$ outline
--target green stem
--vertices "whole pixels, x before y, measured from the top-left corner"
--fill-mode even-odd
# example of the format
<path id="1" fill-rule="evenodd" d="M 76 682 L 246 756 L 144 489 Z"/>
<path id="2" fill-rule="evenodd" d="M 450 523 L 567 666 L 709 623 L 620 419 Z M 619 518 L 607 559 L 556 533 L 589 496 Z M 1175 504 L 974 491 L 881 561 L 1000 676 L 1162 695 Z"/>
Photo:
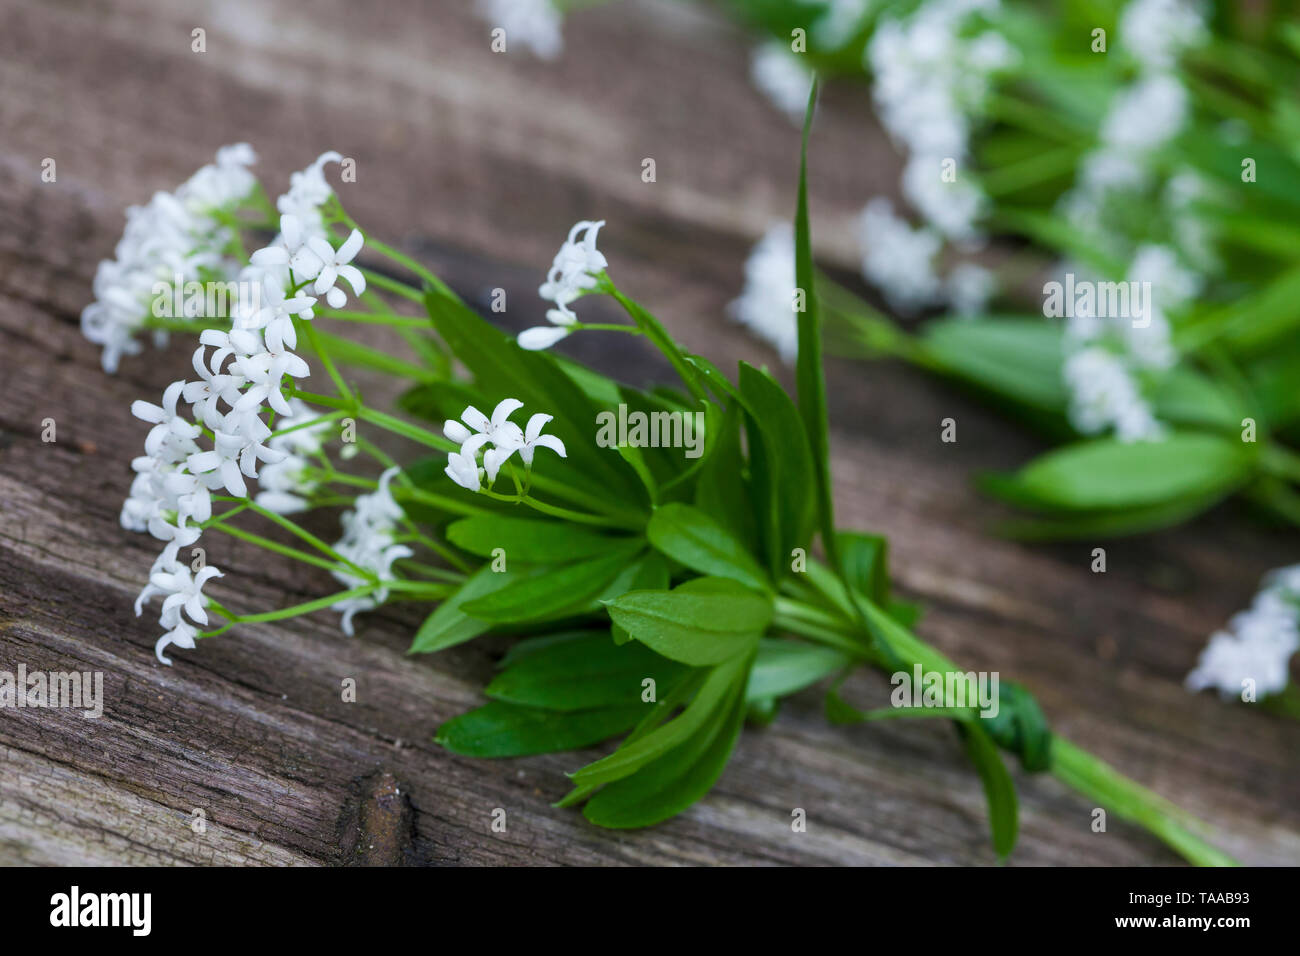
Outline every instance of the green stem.
<path id="1" fill-rule="evenodd" d="M 615 520 L 610 517 L 575 511 L 546 503 L 527 495 L 519 496 L 503 495 L 483 487 L 478 493 L 499 501 L 515 504 L 524 504 L 542 513 L 578 523 L 630 530 L 640 526 Z"/>
<path id="2" fill-rule="evenodd" d="M 1205 828 L 1197 820 L 1165 799 L 1129 779 L 1104 762 L 1061 736 L 1053 734 L 1050 771 L 1059 779 L 1090 799 L 1104 805 L 1117 816 L 1141 825 L 1191 862 L 1198 865 L 1236 865 L 1233 859 L 1204 840 L 1193 830 Z M 955 664 L 893 620 L 874 604 L 863 600 L 870 626 L 886 633 L 891 650 L 908 666 L 920 665 L 923 672 L 949 673 L 959 670 Z M 861 635 L 852 623 L 825 610 L 790 598 L 777 597 L 777 620 L 787 629 L 815 640 L 824 637 L 827 630 L 851 638 Z"/>

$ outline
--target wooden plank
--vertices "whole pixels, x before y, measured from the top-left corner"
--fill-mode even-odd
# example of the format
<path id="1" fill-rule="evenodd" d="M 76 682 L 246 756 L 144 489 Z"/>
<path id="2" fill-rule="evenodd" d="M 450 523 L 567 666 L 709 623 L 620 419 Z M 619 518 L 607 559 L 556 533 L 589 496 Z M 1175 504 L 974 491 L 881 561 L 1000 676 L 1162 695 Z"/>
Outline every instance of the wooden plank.
<path id="1" fill-rule="evenodd" d="M 814 693 L 794 698 L 770 729 L 746 732 L 715 793 L 683 816 L 649 832 L 605 833 L 550 805 L 581 758 L 555 756 L 492 763 L 458 758 L 431 744 L 434 727 L 474 704 L 505 643 L 481 641 L 429 659 L 404 656 L 420 608 L 397 604 L 365 617 L 358 639 L 343 638 L 331 614 L 236 630 L 161 668 L 151 657 L 155 627 L 130 609 L 153 554 L 152 542 L 119 529 L 116 517 L 144 431 L 127 410 L 188 368 L 187 342 L 129 361 L 110 379 L 75 325 L 97 260 L 111 253 L 126 205 L 177 184 L 224 142 L 253 142 L 269 189 L 327 147 L 357 158 L 359 177 L 343 198 L 362 224 L 424 259 L 472 302 L 505 287 L 512 328 L 536 323 L 544 309 L 534 290 L 563 234 L 576 218 L 607 217 L 602 244 L 621 283 L 659 313 L 676 337 L 721 363 L 777 361 L 722 317 L 749 245 L 770 220 L 790 216 L 797 144 L 792 126 L 747 85 L 746 42 L 717 17 L 670 1 L 621 4 L 576 15 L 566 24 L 567 55 L 554 65 L 488 52 L 486 28 L 461 3 L 400 0 L 364 5 L 322 0 L 307 18 L 286 1 L 201 4 L 129 0 L 117 4 L 0 2 L 0 497 L 0 667 L 103 670 L 108 703 L 99 721 L 62 711 L 0 711 L 0 863 L 538 863 L 990 863 L 981 790 L 948 729 L 932 724 L 827 728 Z M 900 586 L 928 609 L 921 632 L 970 667 L 997 670 L 1034 688 L 1058 728 L 1218 827 L 1224 848 L 1253 863 L 1300 862 L 1297 727 L 1180 689 L 1206 633 L 1249 599 L 1260 573 L 1290 560 L 1295 536 L 1262 529 L 1230 507 L 1183 530 L 1108 544 L 1109 572 L 1089 573 L 1089 544 L 1035 548 L 991 539 L 983 525 L 992 508 L 967 483 L 977 469 L 1012 466 L 1037 450 L 1033 441 L 954 391 L 901 368 L 832 362 L 833 467 L 842 523 L 889 533 Z M 898 165 L 870 120 L 862 91 L 831 89 L 813 143 L 812 208 L 820 260 L 848 271 L 855 266 L 853 213 L 871 193 L 892 192 Z M 1051 779 L 1021 775 L 1024 813 L 1016 864 L 1174 862 L 1157 842 L 1120 823 L 1093 835 L 1088 805 Z M 212 592 L 240 607 L 278 607 L 332 590 L 328 575 L 283 566 L 234 541 L 209 557 L 229 573 Z M 641 348 L 595 336 L 575 337 L 570 352 L 637 383 L 665 376 L 664 366 Z M 884 680 L 861 674 L 845 690 L 855 700 L 884 700 Z M 368 397 L 392 397 L 396 384 L 363 377 Z M 940 444 L 938 422 L 958 418 L 959 442 Z M 790 832 L 792 808 L 808 811 L 808 833 Z M 208 30 L 206 54 L 189 51 L 194 26 Z M 39 181 L 44 156 L 57 159 L 58 182 Z M 656 158 L 658 182 L 640 182 L 643 157 Z M 58 442 L 40 442 L 40 421 L 57 420 Z M 342 702 L 340 683 L 357 679 L 358 702 Z M 494 808 L 507 810 L 507 832 L 490 832 Z"/>

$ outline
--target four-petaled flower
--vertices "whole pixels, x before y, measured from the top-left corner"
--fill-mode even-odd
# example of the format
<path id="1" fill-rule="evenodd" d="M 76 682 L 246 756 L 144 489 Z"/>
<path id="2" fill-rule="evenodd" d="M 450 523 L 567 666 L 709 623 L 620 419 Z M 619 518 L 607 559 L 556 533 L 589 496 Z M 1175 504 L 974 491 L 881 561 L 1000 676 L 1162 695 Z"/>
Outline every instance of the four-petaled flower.
<path id="1" fill-rule="evenodd" d="M 361 296 L 366 290 L 366 280 L 360 270 L 350 264 L 362 247 L 364 240 L 361 232 L 355 229 L 337 250 L 333 249 L 326 239 L 312 236 L 307 242 L 308 248 L 323 262 L 312 289 L 317 296 L 324 295 L 331 308 L 340 309 L 346 304 L 346 293 L 335 285 L 339 278 L 346 279 L 356 295 Z"/>
<path id="2" fill-rule="evenodd" d="M 514 453 L 518 452 L 526 467 L 531 470 L 534 452 L 537 447 L 550 448 L 562 457 L 566 457 L 566 448 L 557 436 L 541 434 L 542 428 L 554 418 L 544 413 L 533 414 L 524 430 L 508 420 L 512 413 L 522 407 L 523 403 L 509 397 L 498 404 L 490 418 L 472 406 L 467 407 L 462 415 L 463 421 L 473 427 L 473 431 L 460 421 L 449 420 L 444 423 L 444 435 L 461 445 L 458 451 L 450 453 L 445 472 L 452 481 L 468 490 L 476 492 L 482 488 L 482 476 L 486 475 L 489 487 L 494 483 L 501 468 Z M 478 453 L 483 450 L 482 468 L 478 462 Z"/>

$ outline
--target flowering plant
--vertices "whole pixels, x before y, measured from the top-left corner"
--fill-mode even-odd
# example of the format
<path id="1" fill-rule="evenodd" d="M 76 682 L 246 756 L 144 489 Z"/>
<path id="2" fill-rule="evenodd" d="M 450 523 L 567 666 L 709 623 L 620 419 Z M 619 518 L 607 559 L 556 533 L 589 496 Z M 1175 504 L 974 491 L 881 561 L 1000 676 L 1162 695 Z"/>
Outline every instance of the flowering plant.
<path id="1" fill-rule="evenodd" d="M 998 529 L 1029 540 L 1109 538 L 1180 524 L 1235 495 L 1278 524 L 1300 526 L 1300 469 L 1296 290 L 1297 116 L 1291 93 L 1299 77 L 1300 34 L 1283 9 L 1181 0 L 1032 4 L 1008 0 L 943 0 L 875 6 L 854 0 L 765 0 L 732 6 L 770 36 L 753 58 L 754 82 L 784 111 L 798 101 L 812 67 L 869 84 L 877 116 L 906 159 L 900 192 L 920 222 L 910 223 L 885 196 L 869 200 L 859 218 L 861 275 L 896 319 L 841 282 L 821 277 L 830 349 L 850 357 L 894 357 L 956 381 L 1060 445 L 1013 473 L 981 476 L 982 489 L 1022 511 Z M 1299 644 L 1295 603 L 1267 585 L 1256 605 L 1215 636 L 1187 683 L 1300 714 L 1300 694 L 1287 666 Z M 787 226 L 778 224 L 754 248 L 732 314 L 791 361 L 795 355 L 792 317 L 778 304 L 794 285 L 793 246 Z"/>
<path id="2" fill-rule="evenodd" d="M 996 853 L 1010 854 L 1017 834 L 1017 796 L 999 750 L 1014 754 L 1028 771 L 1051 772 L 1109 811 L 1144 826 L 1194 863 L 1231 863 L 1202 837 L 1203 826 L 1052 731 L 1030 692 L 1009 681 L 975 702 L 955 665 L 913 632 L 918 611 L 892 594 L 884 539 L 836 528 L 831 490 L 820 321 L 803 171 L 793 234 L 802 307 L 797 316 L 797 403 L 767 371 L 742 363 L 734 380 L 702 356 L 683 351 L 654 316 L 616 285 L 596 244 L 600 223 L 579 223 L 562 246 L 541 290 L 551 321 L 511 340 L 468 308 L 439 278 L 398 251 L 362 235 L 324 179 L 325 155 L 273 207 L 254 190 L 217 211 L 235 232 L 279 229 L 271 243 L 244 258 L 233 233 L 211 239 L 234 251 L 241 293 L 221 314 L 174 322 L 120 312 L 119 344 L 136 328 L 202 329 L 192 363 L 197 379 L 170 384 L 159 406 L 138 401 L 132 411 L 151 426 L 121 523 L 163 543 L 137 608 L 161 596 L 159 655 L 245 624 L 334 609 L 350 635 L 357 615 L 395 598 L 436 603 L 412 640 L 413 653 L 436 652 L 496 630 L 522 635 L 485 691 L 490 702 L 441 726 L 437 740 L 456 753 L 492 758 L 576 749 L 622 736 L 613 753 L 576 771 L 561 805 L 584 804 L 585 817 L 604 827 L 640 827 L 663 821 L 705 795 L 723 770 L 744 721 L 769 722 L 783 697 L 829 679 L 827 716 L 837 723 L 936 716 L 951 721 L 984 785 Z M 221 572 L 185 563 L 181 554 L 207 533 L 225 533 L 333 574 L 344 590 L 286 609 L 238 614 L 202 591 Z M 681 387 L 639 391 L 545 350 L 557 337 L 596 327 L 645 338 L 670 361 Z M 928 689 L 903 706 L 859 711 L 837 693 L 844 676 L 863 664 L 916 677 Z M 406 334 L 419 364 L 323 332 L 320 322 L 384 323 Z M 370 406 L 340 369 L 364 365 L 412 380 L 396 414 Z M 631 323 L 587 326 L 571 307 L 584 295 L 610 295 Z M 291 516 L 344 505 L 342 538 L 332 546 Z M 386 431 L 434 454 L 402 464 L 354 429 Z M 416 276 L 420 289 L 353 262 L 363 247 Z M 615 409 L 643 423 L 606 443 L 588 431 Z M 330 394 L 301 388 L 311 368 L 296 351 L 300 341 L 333 385 Z M 422 305 L 425 316 L 400 315 L 372 287 Z M 376 480 L 342 467 L 361 455 L 384 470 Z M 251 514 L 276 526 L 273 536 L 254 533 L 242 521 Z M 818 536 L 825 559 L 809 553 Z"/>

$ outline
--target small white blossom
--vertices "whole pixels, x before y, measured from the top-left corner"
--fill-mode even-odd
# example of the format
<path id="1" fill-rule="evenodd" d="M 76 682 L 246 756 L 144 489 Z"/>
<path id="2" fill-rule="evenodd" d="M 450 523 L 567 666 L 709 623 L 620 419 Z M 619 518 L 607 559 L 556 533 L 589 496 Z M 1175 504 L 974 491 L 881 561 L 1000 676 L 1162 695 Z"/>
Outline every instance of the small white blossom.
<path id="1" fill-rule="evenodd" d="M 531 327 L 520 332 L 517 338 L 517 343 L 521 348 L 531 351 L 540 351 L 549 348 L 571 333 L 572 329 L 562 325 Z"/>
<path id="2" fill-rule="evenodd" d="M 785 42 L 773 40 L 756 47 L 751 56 L 751 78 L 756 87 L 780 110 L 796 123 L 802 122 L 810 92 L 812 77 L 810 69 L 800 58 L 803 54 L 793 52 Z"/>
<path id="3" fill-rule="evenodd" d="M 561 439 L 552 435 L 545 435 L 541 433 L 546 424 L 553 420 L 553 416 L 542 413 L 532 415 L 526 425 L 523 440 L 517 445 L 520 456 L 526 466 L 531 468 L 535 449 L 539 447 L 545 447 L 551 449 L 562 458 L 567 457 L 566 449 Z"/>
<path id="4" fill-rule="evenodd" d="M 319 156 L 310 166 L 291 175 L 289 190 L 277 199 L 277 209 L 283 215 L 293 216 L 300 224 L 304 236 L 324 235 L 325 228 L 320 209 L 334 194 L 324 175 L 325 164 L 333 162 L 342 163 L 343 157 L 337 151 L 327 151 Z"/>
<path id="5" fill-rule="evenodd" d="M 342 515 L 343 537 L 334 546 L 336 551 L 356 566 L 372 573 L 381 581 L 393 580 L 392 565 L 396 560 L 412 556 L 413 552 L 408 546 L 394 542 L 397 532 L 397 523 L 403 515 L 402 509 L 391 496 L 390 484 L 400 469 L 393 467 L 381 474 L 376 492 L 356 497 L 353 510 Z M 356 613 L 371 610 L 383 604 L 389 593 L 387 588 L 381 587 L 369 594 L 345 599 L 332 605 L 332 609 L 342 614 L 341 628 L 349 637 L 354 634 L 352 619 Z M 345 569 L 336 569 L 331 574 L 349 589 L 365 586 L 370 582 Z"/>
<path id="6" fill-rule="evenodd" d="M 1118 439 L 1124 442 L 1158 440 L 1164 436 L 1164 429 L 1143 397 L 1136 381 L 1122 359 L 1103 347 L 1091 346 L 1069 355 L 1064 364 L 1064 378 L 1071 394 L 1069 412 L 1070 422 L 1083 434 L 1096 434 L 1113 428 Z"/>
<path id="7" fill-rule="evenodd" d="M 859 222 L 863 276 L 880 289 L 891 306 L 901 312 L 910 312 L 941 301 L 942 286 L 934 270 L 933 262 L 942 244 L 941 238 L 933 231 L 924 227 L 915 229 L 895 214 L 889 199 L 878 197 L 869 202 L 863 210 Z"/>
<path id="8" fill-rule="evenodd" d="M 515 43 L 527 46 L 540 59 L 553 60 L 561 53 L 563 46 L 561 29 L 563 16 L 551 0 L 478 0 L 477 7 L 480 17 L 493 27 L 504 30 L 507 53 L 510 44 Z"/>
<path id="9" fill-rule="evenodd" d="M 1300 645 L 1300 565 L 1271 571 L 1249 609 L 1232 616 L 1227 629 L 1216 632 L 1200 655 L 1198 666 L 1186 677 L 1186 686 L 1191 692 L 1213 687 L 1226 699 L 1240 698 L 1246 686 L 1244 681 L 1251 681 L 1258 696 L 1264 697 L 1281 692 L 1289 683 L 1289 660 Z"/>
<path id="10" fill-rule="evenodd" d="M 449 453 L 448 463 L 444 471 L 453 482 L 469 491 L 476 492 L 481 488 L 483 469 L 479 467 L 476 459 L 473 454 L 468 455 L 458 452 Z"/>
<path id="11" fill-rule="evenodd" d="M 1201 5 L 1187 0 L 1133 0 L 1124 9 L 1119 22 L 1119 37 L 1122 45 L 1144 69 L 1163 71 L 1173 67 L 1182 51 L 1202 42 L 1208 36 Z"/>
<path id="12" fill-rule="evenodd" d="M 157 192 L 146 205 L 129 207 L 126 228 L 115 249 L 115 259 L 100 262 L 94 280 L 95 300 L 82 311 L 80 327 L 88 340 L 104 347 L 101 359 L 105 372 L 115 373 L 122 356 L 140 353 L 141 347 L 135 337 L 159 300 L 169 305 L 174 284 L 199 280 L 201 270 L 211 270 L 226 279 L 233 279 L 238 266 L 221 255 L 233 234 L 218 215 L 232 211 L 252 193 L 257 182 L 247 167 L 257 160 L 247 143 L 221 148 L 214 164 L 203 167 L 173 193 Z M 160 332 L 154 336 L 161 341 L 166 337 Z"/>
<path id="13" fill-rule="evenodd" d="M 953 267 L 944 280 L 944 289 L 945 295 L 956 313 L 961 316 L 973 316 L 985 312 L 989 299 L 997 292 L 997 281 L 995 276 L 990 270 L 973 263 L 962 263 Z"/>
<path id="14" fill-rule="evenodd" d="M 554 307 L 547 311 L 546 318 L 553 325 L 530 328 L 521 333 L 517 340 L 520 347 L 530 350 L 540 350 L 548 347 L 572 331 L 577 318 L 568 305 L 573 301 L 597 285 L 596 276 L 607 268 L 607 259 L 596 247 L 598 231 L 606 224 L 602 221 L 580 221 L 572 227 L 565 242 L 555 256 L 545 282 L 539 288 L 540 297 L 553 303 Z"/>
<path id="15" fill-rule="evenodd" d="M 728 311 L 733 318 L 748 328 L 751 333 L 772 345 L 787 364 L 793 363 L 797 355 L 798 343 L 797 317 L 794 298 L 796 283 L 794 237 L 789 223 L 773 223 L 752 250 L 744 266 L 745 277 L 741 295 L 728 305 Z"/>
<path id="16" fill-rule="evenodd" d="M 474 452 L 486 441 L 499 445 L 513 445 L 522 440 L 522 433 L 517 425 L 509 421 L 509 416 L 524 405 L 521 401 L 508 397 L 497 404 L 490 418 L 473 406 L 468 406 L 461 415 L 463 423 L 452 420 L 444 422 L 444 436 L 462 445 L 462 452 L 466 443 L 477 442 L 473 447 Z"/>

